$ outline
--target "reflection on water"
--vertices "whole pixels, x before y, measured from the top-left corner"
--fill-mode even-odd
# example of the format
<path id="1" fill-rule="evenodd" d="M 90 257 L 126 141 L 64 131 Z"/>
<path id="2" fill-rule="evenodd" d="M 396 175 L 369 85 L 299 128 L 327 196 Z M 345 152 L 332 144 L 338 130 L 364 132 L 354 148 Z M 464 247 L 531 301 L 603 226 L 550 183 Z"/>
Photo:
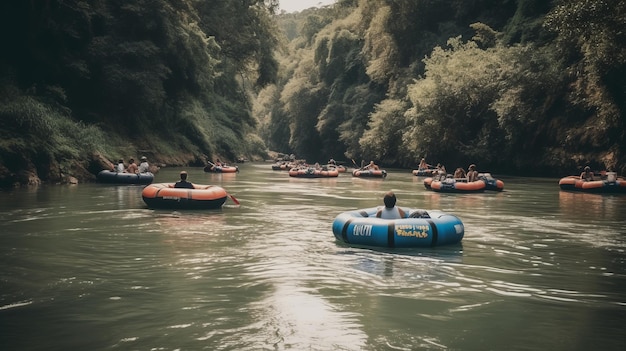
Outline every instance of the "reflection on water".
<path id="1" fill-rule="evenodd" d="M 288 349 L 311 349 L 312 344 L 318 350 L 349 349 L 362 349 L 366 344 L 367 336 L 363 330 L 363 326 L 359 319 L 360 313 L 347 311 L 346 312 L 338 311 L 327 301 L 321 297 L 315 289 L 298 287 L 298 284 L 277 285 L 271 294 L 251 307 L 257 309 L 256 316 L 258 321 L 268 333 L 268 339 L 258 347 L 263 348 L 268 344 Z"/>
<path id="2" fill-rule="evenodd" d="M 488 193 L 450 194 L 428 191 L 424 197 L 424 201 L 426 202 L 426 207 L 432 209 L 442 209 L 448 211 L 454 211 L 457 209 L 463 209 L 467 210 L 474 209 L 478 211 L 484 207 L 486 202 L 495 199 L 502 198 L 502 193 Z"/>
<path id="3" fill-rule="evenodd" d="M 559 205 L 562 213 L 572 220 L 584 218 L 590 221 L 599 220 L 619 220 L 623 219 L 624 209 L 619 207 L 624 203 L 622 194 L 597 194 L 577 192 L 559 191 Z"/>
<path id="4" fill-rule="evenodd" d="M 421 181 L 406 170 L 389 170 L 386 179 L 360 179 L 347 172 L 330 179 L 299 179 L 271 169 L 271 164 L 244 164 L 236 174 L 205 173 L 201 168 L 186 168 L 193 183 L 221 185 L 242 203 L 211 211 L 148 210 L 141 198 L 142 187 L 90 184 L 19 189 L 4 192 L 0 208 L 0 331 L 0 344 L 11 349 L 142 349 L 283 350 L 548 349 L 553 350 L 620 349 L 626 340 L 622 331 L 626 318 L 626 251 L 625 196 L 562 192 L 556 179 L 505 178 L 505 192 L 476 194 L 443 194 L 425 190 Z M 384 192 L 394 190 L 402 207 L 443 210 L 457 215 L 465 224 L 463 243 L 447 247 L 405 249 L 355 247 L 336 241 L 330 227 L 335 216 L 344 211 L 381 205 Z M 164 169 L 156 175 L 155 182 L 173 182 L 181 169 Z"/>
<path id="5" fill-rule="evenodd" d="M 217 231 L 222 231 L 226 222 L 224 216 L 224 210 L 213 210 L 196 213 L 192 211 L 186 212 L 175 211 L 171 212 L 166 211 L 162 213 L 156 212 L 155 223 L 155 229 L 160 229 L 161 226 L 167 227 L 169 233 L 178 233 L 182 235 L 207 234 L 207 231 L 213 228 L 218 228 Z"/>

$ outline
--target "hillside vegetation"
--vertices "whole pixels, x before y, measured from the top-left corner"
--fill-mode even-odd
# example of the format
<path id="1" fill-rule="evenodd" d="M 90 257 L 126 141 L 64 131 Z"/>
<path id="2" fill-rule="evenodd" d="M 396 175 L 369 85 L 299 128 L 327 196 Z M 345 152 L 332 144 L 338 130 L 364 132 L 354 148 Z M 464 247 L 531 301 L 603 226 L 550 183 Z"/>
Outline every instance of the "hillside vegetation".
<path id="1" fill-rule="evenodd" d="M 266 150 L 256 133 L 257 121 L 251 114 L 250 101 L 254 89 L 273 82 L 279 66 L 272 53 L 278 42 L 276 25 L 271 16 L 272 5 L 260 0 L 233 1 L 207 0 L 92 0 L 88 1 L 68 0 L 33 1 L 9 0 L 1 4 L 1 34 L 4 47 L 0 71 L 0 184 L 32 181 L 38 177 L 44 180 L 61 181 L 67 174 L 88 180 L 103 167 L 101 160 L 146 156 L 154 163 L 205 165 L 205 158 L 217 155 L 230 159 L 247 154 L 260 154 Z"/>
<path id="2" fill-rule="evenodd" d="M 386 165 L 415 167 L 422 156 L 433 162 L 442 162 L 450 169 L 476 162 L 481 169 L 524 175 L 571 175 L 588 164 L 597 169 L 626 170 L 624 112 L 626 97 L 626 46 L 616 44 L 626 40 L 626 1 L 574 0 L 548 2 L 539 0 L 478 1 L 342 0 L 336 6 L 317 11 L 281 16 L 279 23 L 290 36 L 288 56 L 277 85 L 265 87 L 273 93 L 259 96 L 270 110 L 265 113 L 263 138 L 274 148 L 288 148 L 307 158 L 321 159 L 329 156 L 373 160 Z M 300 28 L 296 36 L 292 28 Z"/>
<path id="3" fill-rule="evenodd" d="M 147 155 L 151 162 L 172 165 L 204 165 L 207 159 L 267 158 L 270 150 L 293 153 L 312 162 L 333 159 L 375 160 L 386 166 L 415 167 L 422 156 L 451 168 L 474 163 L 491 172 L 530 175 L 569 175 L 588 164 L 595 168 L 626 172 L 624 113 L 626 97 L 626 59 L 625 34 L 626 3 L 595 0 L 544 1 L 540 0 L 466 1 L 386 0 L 339 0 L 335 5 L 291 14 L 276 14 L 277 0 L 95 0 L 89 1 L 67 0 L 32 1 L 10 0 L 0 4 L 0 36 L 5 47 L 0 58 L 0 185 L 45 181 L 60 182 L 70 175 L 88 181 L 110 160 Z"/>

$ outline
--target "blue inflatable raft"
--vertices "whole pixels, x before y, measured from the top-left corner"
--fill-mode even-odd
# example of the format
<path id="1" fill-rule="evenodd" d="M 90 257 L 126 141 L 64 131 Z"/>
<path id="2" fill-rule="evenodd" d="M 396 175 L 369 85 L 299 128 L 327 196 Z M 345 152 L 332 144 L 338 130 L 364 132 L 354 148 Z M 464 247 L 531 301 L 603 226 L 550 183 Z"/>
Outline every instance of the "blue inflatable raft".
<path id="1" fill-rule="evenodd" d="M 103 170 L 98 173 L 97 177 L 97 181 L 101 183 L 124 184 L 140 184 L 144 185 L 151 184 L 154 179 L 153 173 L 149 172 L 141 173 L 137 174 L 133 173 L 127 173 L 115 172 L 107 170 Z"/>
<path id="2" fill-rule="evenodd" d="M 407 218 L 391 220 L 374 217 L 379 207 L 350 211 L 339 214 L 333 222 L 332 229 L 337 240 L 356 245 L 402 248 L 413 247 L 432 247 L 459 243 L 464 235 L 464 225 L 458 217 L 441 211 L 402 208 L 407 215 Z"/>

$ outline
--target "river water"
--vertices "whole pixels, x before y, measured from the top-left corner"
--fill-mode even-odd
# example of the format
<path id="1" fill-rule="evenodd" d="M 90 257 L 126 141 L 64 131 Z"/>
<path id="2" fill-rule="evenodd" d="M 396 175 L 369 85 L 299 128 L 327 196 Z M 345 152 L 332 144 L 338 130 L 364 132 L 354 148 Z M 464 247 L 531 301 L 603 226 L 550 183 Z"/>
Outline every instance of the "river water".
<path id="1" fill-rule="evenodd" d="M 205 211 L 150 210 L 141 199 L 142 186 L 91 184 L 42 186 L 0 192 L 0 350 L 505 350 L 622 350 L 626 340 L 626 196 L 560 192 L 557 179 L 504 177 L 505 192 L 474 194 L 440 194 L 425 190 L 421 180 L 406 170 L 390 170 L 387 179 L 359 179 L 346 173 L 332 179 L 292 179 L 285 171 L 272 171 L 270 163 L 244 163 L 239 174 L 205 174 L 201 168 L 187 168 L 192 183 L 220 185 L 242 203 L 238 207 L 229 199 L 221 210 Z M 330 227 L 335 216 L 344 211 L 381 205 L 383 193 L 393 189 L 401 206 L 441 210 L 457 215 L 465 224 L 465 236 L 461 244 L 445 247 L 394 250 L 352 247 L 336 241 Z M 155 182 L 175 182 L 181 168 L 164 168 L 155 176 Z"/>

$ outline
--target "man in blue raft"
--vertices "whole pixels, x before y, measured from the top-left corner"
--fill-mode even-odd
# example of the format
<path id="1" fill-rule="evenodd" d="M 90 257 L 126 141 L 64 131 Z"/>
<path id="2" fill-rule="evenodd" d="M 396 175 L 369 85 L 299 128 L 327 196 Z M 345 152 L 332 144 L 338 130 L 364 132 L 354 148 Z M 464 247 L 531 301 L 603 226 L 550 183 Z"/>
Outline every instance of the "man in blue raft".
<path id="1" fill-rule="evenodd" d="M 406 217 L 406 213 L 400 208 L 396 206 L 397 199 L 395 195 L 392 191 L 388 191 L 384 196 L 383 200 L 385 207 L 377 211 L 376 216 L 377 218 L 388 219 L 398 219 Z"/>
<path id="2" fill-rule="evenodd" d="M 336 239 L 348 244 L 397 248 L 422 247 L 431 247 L 459 243 L 464 235 L 464 226 L 460 219 L 454 215 L 435 210 L 410 209 L 410 208 L 396 206 L 397 199 L 393 191 L 386 192 L 383 199 L 384 207 L 377 207 L 348 211 L 339 214 L 333 222 L 332 229 Z"/>

